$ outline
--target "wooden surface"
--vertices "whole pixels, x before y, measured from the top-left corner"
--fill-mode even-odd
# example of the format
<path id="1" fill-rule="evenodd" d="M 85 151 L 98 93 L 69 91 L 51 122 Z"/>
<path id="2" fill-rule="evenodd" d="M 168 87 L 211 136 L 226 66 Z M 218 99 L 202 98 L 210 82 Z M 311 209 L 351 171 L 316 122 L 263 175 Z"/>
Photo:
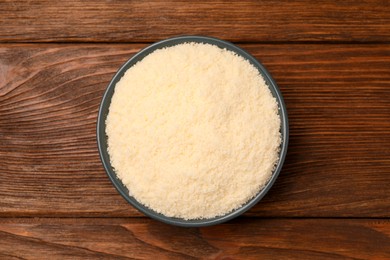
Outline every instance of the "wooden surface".
<path id="1" fill-rule="evenodd" d="M 145 218 L 137 218 L 125 219 L 120 218 L 62 219 L 15 219 L 5 219 L 0 221 L 0 257 L 39 259 L 45 254 L 46 259 L 70 259 L 79 258 L 96 259 L 100 258 L 109 259 L 143 258 L 148 259 L 153 255 L 158 255 L 164 259 L 197 259 L 201 258 L 232 259 L 259 259 L 259 255 L 265 259 L 354 259 L 390 259 L 390 249 L 382 246 L 390 244 L 390 221 L 381 219 L 374 220 L 360 219 L 349 220 L 341 219 L 269 219 L 241 218 L 225 224 L 204 228 L 194 229 L 168 226 Z"/>
<path id="2" fill-rule="evenodd" d="M 238 42 L 321 41 L 329 41 L 340 42 L 346 41 L 371 42 L 390 42 L 390 26 L 390 9 L 388 0 L 375 0 L 357 1 L 353 0 L 335 1 L 314 1 L 310 0 L 288 1 L 257 1 L 249 0 L 232 2 L 226 1 L 135 1 L 82 1 L 78 0 L 60 1 L 43 0 L 17 4 L 12 0 L 4 1 L 0 6 L 0 37 L 3 42 L 147 42 L 163 39 L 174 35 L 187 34 L 198 34 L 212 36 Z"/>
<path id="3" fill-rule="evenodd" d="M 390 259 L 390 9 L 388 1 L 290 1 L 286 2 L 264 1 L 215 2 L 111 1 L 69 1 L 65 2 L 41 1 L 21 2 L 0 0 L 0 259 L 93 259 L 102 258 L 113 259 L 162 257 L 168 259 L 208 258 L 233 259 Z M 120 66 L 149 42 L 180 34 L 201 34 L 233 41 L 251 53 L 265 65 L 279 84 L 287 106 L 290 123 L 290 144 L 285 164 L 279 178 L 265 198 L 242 217 L 222 225 L 198 229 L 188 229 L 169 226 L 144 217 L 120 197 L 106 176 L 98 155 L 95 133 L 98 107 L 107 84 Z"/>

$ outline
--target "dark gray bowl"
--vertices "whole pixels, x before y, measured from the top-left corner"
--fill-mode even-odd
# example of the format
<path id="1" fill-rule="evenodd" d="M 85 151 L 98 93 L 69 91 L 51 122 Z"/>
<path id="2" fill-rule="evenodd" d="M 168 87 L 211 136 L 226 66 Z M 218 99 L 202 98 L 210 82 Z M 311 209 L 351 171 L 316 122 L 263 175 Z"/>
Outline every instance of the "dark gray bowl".
<path id="1" fill-rule="evenodd" d="M 287 152 L 288 142 L 288 121 L 286 108 L 280 91 L 276 83 L 266 69 L 251 55 L 242 49 L 231 43 L 219 39 L 201 36 L 183 36 L 179 37 L 171 38 L 153 44 L 140 51 L 126 62 L 117 72 L 109 84 L 103 97 L 98 114 L 97 127 L 97 139 L 100 156 L 105 169 L 111 181 L 120 194 L 132 205 L 137 209 L 146 215 L 157 220 L 173 225 L 189 227 L 196 227 L 214 225 L 227 221 L 236 217 L 248 210 L 261 200 L 269 190 L 275 181 L 280 172 Z M 146 207 L 130 196 L 127 187 L 117 177 L 110 163 L 110 159 L 107 150 L 107 137 L 105 131 L 105 123 L 111 101 L 116 83 L 121 79 L 127 69 L 128 69 L 143 58 L 157 49 L 176 45 L 187 42 L 193 42 L 208 43 L 234 52 L 246 59 L 259 70 L 277 101 L 279 106 L 279 113 L 281 120 L 281 128 L 282 140 L 280 152 L 280 157 L 272 176 L 264 188 L 251 200 L 241 207 L 223 216 L 208 219 L 192 220 L 186 220 L 178 218 L 168 217 L 158 213 Z"/>

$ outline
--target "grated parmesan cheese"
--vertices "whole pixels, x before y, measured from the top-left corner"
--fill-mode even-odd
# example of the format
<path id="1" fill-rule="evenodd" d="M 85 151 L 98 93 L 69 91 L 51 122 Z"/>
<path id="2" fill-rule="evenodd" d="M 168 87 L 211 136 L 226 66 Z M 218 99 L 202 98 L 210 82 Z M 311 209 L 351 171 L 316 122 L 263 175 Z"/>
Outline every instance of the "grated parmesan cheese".
<path id="1" fill-rule="evenodd" d="M 257 69 L 246 60 L 234 53 L 209 44 L 193 43 L 185 43 L 155 51 L 130 68 L 116 85 L 106 122 L 106 133 L 108 137 L 108 150 L 112 164 L 119 179 L 128 187 L 131 196 L 146 206 L 166 216 L 188 219 L 210 218 L 226 214 L 240 207 L 257 194 L 270 178 L 278 158 L 281 138 L 277 103 Z"/>

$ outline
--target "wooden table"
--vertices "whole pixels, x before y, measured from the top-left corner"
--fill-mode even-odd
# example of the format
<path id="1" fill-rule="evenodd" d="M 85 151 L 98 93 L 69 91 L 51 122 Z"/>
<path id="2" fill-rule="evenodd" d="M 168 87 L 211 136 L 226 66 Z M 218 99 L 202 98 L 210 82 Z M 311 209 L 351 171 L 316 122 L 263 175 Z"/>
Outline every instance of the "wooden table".
<path id="1" fill-rule="evenodd" d="M 7 1 L 1 0 L 0 6 L 0 259 L 115 259 L 160 257 L 166 259 L 208 258 L 229 259 L 390 259 L 390 2 L 385 0 L 347 1 L 243 1 L 231 2 L 217 1 L 169 2 L 155 1 Z M 287 105 L 290 122 L 290 143 L 285 165 L 276 183 L 266 197 L 245 215 L 227 223 L 207 228 L 183 228 L 166 225 L 145 217 L 128 204 L 115 190 L 105 173 L 98 155 L 95 132 L 98 107 L 108 83 L 118 68 L 135 53 L 152 42 L 176 35 L 208 35 L 234 42 L 254 55 L 266 66 L 279 84 Z"/>

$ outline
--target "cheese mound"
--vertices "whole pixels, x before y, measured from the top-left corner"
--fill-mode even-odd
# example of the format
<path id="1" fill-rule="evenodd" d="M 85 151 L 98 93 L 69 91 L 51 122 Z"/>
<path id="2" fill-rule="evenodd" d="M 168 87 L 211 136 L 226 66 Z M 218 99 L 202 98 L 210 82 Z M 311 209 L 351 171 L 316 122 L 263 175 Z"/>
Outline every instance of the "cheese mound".
<path id="1" fill-rule="evenodd" d="M 257 69 L 246 60 L 235 53 L 210 44 L 196 43 L 186 43 L 154 51 L 127 70 L 115 87 L 106 122 L 106 132 L 108 139 L 108 150 L 111 162 L 118 177 L 136 200 L 153 210 L 166 216 L 187 219 L 203 219 L 224 215 L 241 206 L 256 195 L 269 180 L 279 156 L 279 148 L 281 143 L 280 122 L 277 103 Z"/>

